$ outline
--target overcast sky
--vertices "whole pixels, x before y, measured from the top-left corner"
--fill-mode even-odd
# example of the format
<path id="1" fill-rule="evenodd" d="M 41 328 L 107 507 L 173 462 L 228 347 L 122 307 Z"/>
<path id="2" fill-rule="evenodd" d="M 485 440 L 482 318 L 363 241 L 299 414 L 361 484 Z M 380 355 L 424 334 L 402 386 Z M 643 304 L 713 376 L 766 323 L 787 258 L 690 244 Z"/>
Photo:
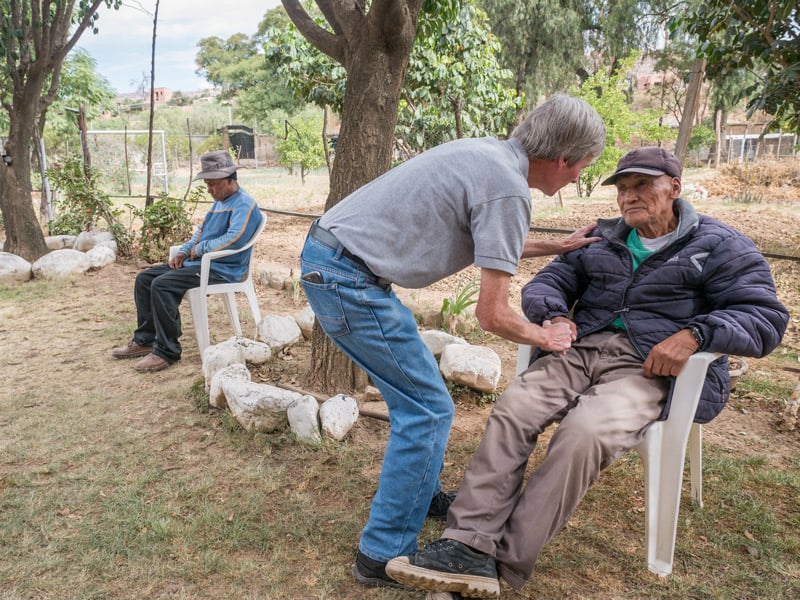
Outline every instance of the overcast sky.
<path id="1" fill-rule="evenodd" d="M 234 2 L 223 2 L 219 0 L 160 0 L 156 41 L 155 86 L 169 88 L 174 91 L 190 91 L 210 87 L 208 83 L 195 75 L 195 59 L 198 41 L 206 37 L 215 36 L 225 39 L 235 33 L 253 34 L 266 11 L 280 4 L 280 0 L 238 0 Z M 97 25 L 100 32 L 96 35 L 86 30 L 76 45 L 87 50 L 97 63 L 97 71 L 107 79 L 118 93 L 135 92 L 144 76 L 149 82 L 155 0 L 123 0 L 123 6 L 117 11 L 102 7 Z"/>

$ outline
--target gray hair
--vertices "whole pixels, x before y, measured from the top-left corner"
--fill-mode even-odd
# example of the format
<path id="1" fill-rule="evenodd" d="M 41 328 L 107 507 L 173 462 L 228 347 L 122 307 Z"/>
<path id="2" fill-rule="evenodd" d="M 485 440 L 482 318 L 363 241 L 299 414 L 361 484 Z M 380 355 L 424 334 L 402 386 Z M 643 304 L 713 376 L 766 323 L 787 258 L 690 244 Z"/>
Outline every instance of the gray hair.
<path id="1" fill-rule="evenodd" d="M 579 98 L 563 93 L 559 93 L 552 96 L 528 114 L 521 124 L 514 129 L 512 136 L 521 142 L 530 158 L 553 160 L 564 157 L 568 165 L 573 165 L 591 155 L 597 158 L 603 151 L 605 146 L 606 130 L 603 121 L 593 107 Z"/>

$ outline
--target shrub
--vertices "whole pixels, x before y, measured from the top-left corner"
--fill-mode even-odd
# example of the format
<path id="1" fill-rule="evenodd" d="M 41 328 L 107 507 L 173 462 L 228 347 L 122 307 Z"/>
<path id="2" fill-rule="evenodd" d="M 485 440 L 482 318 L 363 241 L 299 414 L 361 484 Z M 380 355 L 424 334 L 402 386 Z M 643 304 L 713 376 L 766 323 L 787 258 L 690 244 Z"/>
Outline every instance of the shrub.
<path id="1" fill-rule="evenodd" d="M 96 170 L 83 164 L 79 157 L 73 156 L 47 170 L 48 176 L 54 188 L 63 193 L 63 197 L 55 199 L 56 217 L 47 223 L 51 234 L 63 234 L 76 235 L 83 231 L 88 231 L 104 222 L 114 237 L 119 253 L 129 255 L 131 251 L 131 232 L 118 220 L 122 209 L 115 208 L 107 195 L 100 190 L 97 184 L 98 175 Z"/>
<path id="2" fill-rule="evenodd" d="M 168 255 L 171 246 L 188 240 L 192 233 L 193 227 L 190 217 L 198 201 L 202 198 L 205 191 L 204 186 L 198 186 L 192 190 L 188 200 L 169 197 L 164 195 L 150 205 L 140 209 L 131 205 L 127 205 L 133 216 L 140 219 L 142 224 L 135 246 L 135 254 L 143 260 L 151 263 L 164 261 Z"/>

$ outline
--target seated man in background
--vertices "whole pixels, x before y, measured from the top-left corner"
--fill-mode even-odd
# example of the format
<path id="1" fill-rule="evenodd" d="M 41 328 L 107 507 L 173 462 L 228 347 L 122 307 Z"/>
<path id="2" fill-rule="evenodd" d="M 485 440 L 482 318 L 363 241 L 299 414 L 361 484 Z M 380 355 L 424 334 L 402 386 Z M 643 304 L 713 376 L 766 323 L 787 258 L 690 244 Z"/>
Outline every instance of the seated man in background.
<path id="1" fill-rule="evenodd" d="M 200 285 L 201 255 L 214 251 L 240 248 L 249 242 L 265 217 L 261 213 L 255 200 L 239 186 L 236 172 L 238 168 L 227 151 L 219 150 L 204 154 L 201 158 L 201 171 L 193 180 L 202 179 L 214 201 L 203 221 L 196 229 L 191 239 L 181 246 L 177 254 L 167 262 L 138 273 L 135 281 L 134 296 L 137 312 L 137 329 L 128 345 L 112 349 L 113 358 L 143 358 L 134 365 L 134 370 L 146 372 L 161 371 L 180 359 L 182 349 L 178 339 L 181 334 L 181 323 L 178 308 L 186 291 Z M 252 248 L 247 251 L 220 258 L 211 262 L 209 283 L 239 282 L 247 275 Z"/>
<path id="2" fill-rule="evenodd" d="M 450 509 L 442 537 L 415 554 L 390 560 L 385 571 L 397 581 L 420 589 L 494 597 L 499 594 L 498 574 L 517 590 L 526 585 L 542 547 L 563 528 L 592 482 L 623 453 L 637 445 L 652 422 L 668 417 L 671 385 L 692 353 L 699 351 L 762 357 L 779 345 L 788 322 L 788 312 L 778 299 L 768 263 L 748 237 L 710 217 L 700 215 L 681 197 L 681 166 L 677 158 L 659 147 L 636 149 L 620 159 L 616 172 L 602 183 L 616 185 L 621 218 L 601 219 L 593 234 L 603 240 L 557 257 L 522 289 L 524 314 L 535 323 L 568 323 L 573 333 L 573 344 L 566 352 L 542 354 L 500 396 L 487 422 L 487 429 Z M 731 387 L 725 356 L 710 365 L 695 419 L 702 424 L 714 418 L 726 403 Z M 557 421 L 546 457 L 523 488 L 526 466 L 540 433 Z"/>

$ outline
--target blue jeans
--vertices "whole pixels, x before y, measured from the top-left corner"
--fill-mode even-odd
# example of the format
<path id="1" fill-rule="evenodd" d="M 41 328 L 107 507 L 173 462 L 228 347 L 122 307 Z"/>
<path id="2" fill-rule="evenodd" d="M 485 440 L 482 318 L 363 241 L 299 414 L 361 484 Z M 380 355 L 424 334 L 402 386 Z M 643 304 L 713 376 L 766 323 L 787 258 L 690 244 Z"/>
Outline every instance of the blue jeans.
<path id="1" fill-rule="evenodd" d="M 389 410 L 390 432 L 377 491 L 372 503 L 369 520 L 362 532 L 359 550 L 374 560 L 383 561 L 417 552 L 417 536 L 423 525 L 432 498 L 441 488 L 439 478 L 454 411 L 454 406 L 435 359 L 420 337 L 414 316 L 399 300 L 389 285 L 380 285 L 375 275 L 342 254 L 343 246 L 334 249 L 308 236 L 301 255 L 301 282 L 307 298 L 322 328 L 337 347 L 368 374 L 383 396 Z"/>

